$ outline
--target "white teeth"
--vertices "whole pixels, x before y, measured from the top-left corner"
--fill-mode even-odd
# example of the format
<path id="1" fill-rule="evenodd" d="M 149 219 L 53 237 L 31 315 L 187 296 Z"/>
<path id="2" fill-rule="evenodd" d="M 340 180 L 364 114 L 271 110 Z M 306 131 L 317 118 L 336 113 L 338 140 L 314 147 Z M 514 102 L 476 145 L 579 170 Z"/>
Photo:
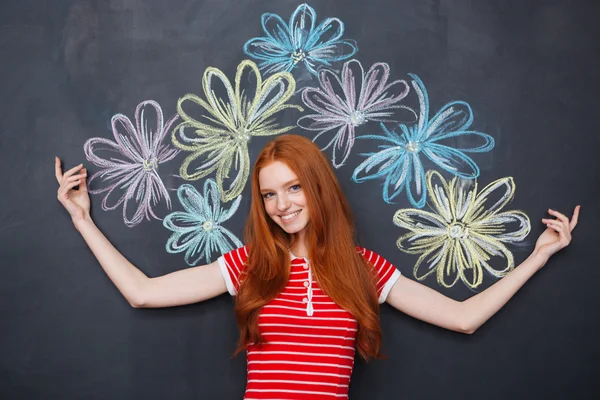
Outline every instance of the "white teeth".
<path id="1" fill-rule="evenodd" d="M 288 220 L 294 217 L 299 214 L 301 210 L 298 211 L 288 215 L 282 216 L 280 217 L 284 220 Z"/>

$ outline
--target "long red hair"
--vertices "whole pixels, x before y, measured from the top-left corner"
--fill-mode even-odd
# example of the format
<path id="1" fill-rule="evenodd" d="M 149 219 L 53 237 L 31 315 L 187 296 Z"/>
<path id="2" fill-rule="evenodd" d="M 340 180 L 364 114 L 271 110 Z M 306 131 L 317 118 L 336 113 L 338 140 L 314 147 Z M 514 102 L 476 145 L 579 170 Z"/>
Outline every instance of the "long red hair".
<path id="1" fill-rule="evenodd" d="M 288 281 L 290 268 L 290 249 L 295 239 L 278 226 L 266 213 L 259 185 L 259 174 L 262 168 L 275 161 L 283 162 L 297 175 L 307 200 L 310 218 L 306 233 L 308 256 L 313 274 L 324 292 L 337 304 L 350 313 L 358 322 L 356 345 L 358 352 L 366 359 L 379 357 L 381 334 L 375 276 L 372 269 L 357 251 L 354 239 L 354 226 L 351 210 L 328 161 L 316 145 L 308 139 L 298 135 L 281 135 L 266 145 L 257 158 L 252 175 L 252 197 L 250 213 L 245 228 L 245 240 L 250 249 L 246 265 L 246 271 L 236 299 L 235 312 L 240 334 L 237 353 L 244 350 L 251 343 L 259 344 L 265 342 L 258 329 L 258 315 L 262 307 L 277 296 L 284 288 Z"/>

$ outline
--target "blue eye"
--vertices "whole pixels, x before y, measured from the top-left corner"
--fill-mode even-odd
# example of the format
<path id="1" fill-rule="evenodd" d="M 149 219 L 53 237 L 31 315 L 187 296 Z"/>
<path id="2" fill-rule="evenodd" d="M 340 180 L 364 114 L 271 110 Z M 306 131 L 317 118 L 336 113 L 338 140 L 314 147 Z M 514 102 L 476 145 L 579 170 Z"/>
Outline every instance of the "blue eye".
<path id="1" fill-rule="evenodd" d="M 301 185 L 300 184 L 297 184 L 293 185 L 289 188 L 293 191 L 297 191 L 301 189 Z"/>
<path id="2" fill-rule="evenodd" d="M 263 196 L 263 198 L 267 199 L 268 198 L 272 197 L 273 193 L 271 192 L 267 192 L 269 193 L 264 193 Z"/>

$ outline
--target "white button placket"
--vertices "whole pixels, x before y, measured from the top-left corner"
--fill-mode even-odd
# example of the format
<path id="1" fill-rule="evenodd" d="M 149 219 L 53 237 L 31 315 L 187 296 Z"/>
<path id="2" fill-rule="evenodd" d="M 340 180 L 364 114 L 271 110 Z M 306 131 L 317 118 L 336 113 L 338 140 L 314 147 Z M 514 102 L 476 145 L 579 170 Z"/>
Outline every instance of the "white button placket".
<path id="1" fill-rule="evenodd" d="M 307 301 L 306 312 L 307 316 L 312 316 L 314 312 L 314 310 L 312 302 L 312 273 L 307 261 L 307 263 L 304 266 L 305 269 L 308 269 L 308 280 L 309 281 L 305 282 L 305 287 L 307 287 Z"/>

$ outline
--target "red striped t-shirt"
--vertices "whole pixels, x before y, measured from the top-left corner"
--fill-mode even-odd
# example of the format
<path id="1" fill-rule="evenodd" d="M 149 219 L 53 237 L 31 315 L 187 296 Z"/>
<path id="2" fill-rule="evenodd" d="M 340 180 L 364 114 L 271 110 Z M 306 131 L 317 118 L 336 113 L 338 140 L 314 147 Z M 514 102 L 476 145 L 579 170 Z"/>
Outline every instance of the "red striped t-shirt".
<path id="1" fill-rule="evenodd" d="M 247 349 L 247 385 L 244 399 L 288 399 L 292 400 L 347 399 L 349 384 L 354 362 L 357 322 L 351 314 L 334 303 L 320 288 L 313 276 L 307 259 L 292 256 L 290 278 L 282 292 L 274 299 L 262 308 L 259 314 L 259 330 L 267 342 L 260 347 L 251 345 Z M 377 289 L 379 303 L 383 303 L 401 273 L 390 263 L 369 249 L 357 248 L 363 257 L 375 267 L 378 276 Z M 248 253 L 246 246 L 224 254 L 218 261 L 230 295 L 236 295 Z"/>

